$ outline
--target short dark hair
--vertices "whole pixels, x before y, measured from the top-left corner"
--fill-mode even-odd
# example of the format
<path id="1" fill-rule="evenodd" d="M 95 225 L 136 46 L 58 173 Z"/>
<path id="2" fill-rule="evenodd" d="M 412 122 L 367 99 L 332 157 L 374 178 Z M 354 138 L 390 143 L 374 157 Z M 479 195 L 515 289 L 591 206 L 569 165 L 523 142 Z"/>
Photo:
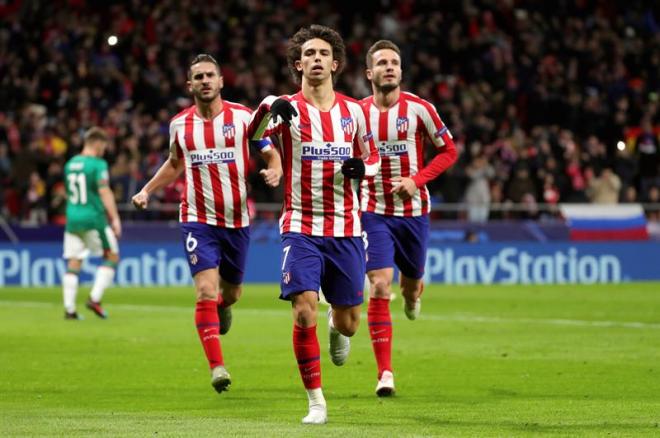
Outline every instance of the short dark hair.
<path id="1" fill-rule="evenodd" d="M 197 54 L 190 62 L 187 75 L 189 80 L 191 77 L 191 72 L 192 66 L 202 62 L 208 62 L 214 64 L 216 67 L 220 76 L 222 75 L 221 69 L 219 64 L 215 58 L 211 55 L 202 53 L 203 54 Z"/>
<path id="2" fill-rule="evenodd" d="M 297 70 L 295 66 L 295 62 L 301 59 L 301 49 L 303 44 L 311 39 L 318 38 L 330 44 L 332 48 L 333 56 L 333 60 L 337 62 L 337 68 L 333 74 L 333 84 L 345 67 L 346 57 L 346 51 L 344 41 L 338 32 L 328 27 L 316 24 L 299 29 L 288 41 L 287 50 L 287 61 L 289 70 L 296 84 L 301 84 L 302 73 Z"/>
<path id="3" fill-rule="evenodd" d="M 366 62 L 367 68 L 371 69 L 373 64 L 373 56 L 376 51 L 384 49 L 388 49 L 392 50 L 397 53 L 400 58 L 401 54 L 400 48 L 396 44 L 389 40 L 379 40 L 372 45 L 369 49 L 366 56 Z"/>
<path id="4" fill-rule="evenodd" d="M 106 131 L 99 127 L 95 126 L 87 130 L 84 135 L 84 144 L 100 141 L 105 143 L 109 142 L 109 137 Z"/>

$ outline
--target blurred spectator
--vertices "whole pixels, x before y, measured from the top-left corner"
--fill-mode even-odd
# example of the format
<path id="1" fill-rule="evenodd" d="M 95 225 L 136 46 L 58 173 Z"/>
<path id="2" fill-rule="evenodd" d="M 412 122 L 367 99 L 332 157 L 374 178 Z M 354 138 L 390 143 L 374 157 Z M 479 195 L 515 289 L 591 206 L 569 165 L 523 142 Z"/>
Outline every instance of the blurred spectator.
<path id="1" fill-rule="evenodd" d="M 587 179 L 585 170 L 582 169 L 580 161 L 576 154 L 570 158 L 566 168 L 566 174 L 569 178 L 570 195 L 566 199 L 567 202 L 589 202 L 585 192 L 587 183 L 586 182 Z"/>
<path id="2" fill-rule="evenodd" d="M 506 199 L 514 203 L 521 203 L 525 194 L 535 198 L 537 191 L 535 183 L 530 177 L 529 169 L 523 164 L 521 164 L 516 167 L 513 179 L 510 180 L 506 191 Z"/>
<path id="3" fill-rule="evenodd" d="M 8 147 L 6 143 L 0 143 L 0 184 L 10 175 L 11 167 L 11 160 L 9 156 L 9 152 Z"/>
<path id="4" fill-rule="evenodd" d="M 646 197 L 652 187 L 660 187 L 660 145 L 658 139 L 649 120 L 646 119 L 641 122 L 641 131 L 636 140 L 636 151 L 638 162 L 640 186 L 642 197 Z"/>
<path id="5" fill-rule="evenodd" d="M 468 185 L 465 194 L 465 201 L 468 205 L 468 220 L 472 222 L 486 222 L 489 216 L 490 192 L 489 179 L 493 177 L 495 173 L 483 154 L 479 154 L 473 160 L 466 169 L 466 174 L 469 179 Z"/>
<path id="6" fill-rule="evenodd" d="M 588 184 L 587 195 L 592 203 L 603 204 L 614 204 L 618 203 L 621 186 L 621 179 L 614 173 L 610 167 L 604 167 L 598 176 L 591 178 Z"/>
<path id="7" fill-rule="evenodd" d="M 38 173 L 35 171 L 30 174 L 27 192 L 27 197 L 25 206 L 26 208 L 23 214 L 26 224 L 31 225 L 40 225 L 47 222 L 46 195 L 46 185 Z"/>
<path id="8" fill-rule="evenodd" d="M 554 175 L 550 173 L 545 175 L 544 180 L 542 198 L 544 203 L 549 204 L 557 204 L 560 199 L 560 194 L 559 190 L 556 185 L 554 179 Z"/>
<path id="9" fill-rule="evenodd" d="M 636 188 L 633 186 L 629 186 L 624 189 L 621 201 L 623 203 L 638 203 L 639 201 Z"/>
<path id="10" fill-rule="evenodd" d="M 647 208 L 646 213 L 647 219 L 651 221 L 660 221 L 660 208 L 658 208 L 658 203 L 660 203 L 660 187 L 654 186 L 649 189 L 648 196 L 645 200 L 645 202 L 657 205 L 653 208 Z"/>
<path id="11" fill-rule="evenodd" d="M 66 190 L 63 182 L 59 182 L 54 185 L 52 189 L 48 212 L 48 217 L 50 222 L 59 225 L 65 225 L 66 221 Z"/>

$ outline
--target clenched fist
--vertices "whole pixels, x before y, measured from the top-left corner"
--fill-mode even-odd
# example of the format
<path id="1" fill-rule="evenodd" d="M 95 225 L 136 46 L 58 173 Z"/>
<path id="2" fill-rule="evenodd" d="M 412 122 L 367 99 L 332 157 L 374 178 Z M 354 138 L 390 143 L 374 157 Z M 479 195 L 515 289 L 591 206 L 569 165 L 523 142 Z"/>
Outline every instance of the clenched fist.
<path id="1" fill-rule="evenodd" d="M 132 202 L 135 207 L 140 210 L 146 209 L 147 207 L 148 202 L 149 198 L 149 194 L 145 191 L 143 190 L 138 193 L 132 197 Z"/>

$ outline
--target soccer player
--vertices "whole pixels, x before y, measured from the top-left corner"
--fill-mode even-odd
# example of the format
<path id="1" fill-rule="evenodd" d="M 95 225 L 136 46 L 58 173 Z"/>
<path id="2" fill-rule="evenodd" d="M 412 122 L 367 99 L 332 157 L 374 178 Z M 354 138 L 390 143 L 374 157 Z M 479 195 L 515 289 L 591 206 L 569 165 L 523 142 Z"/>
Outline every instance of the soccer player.
<path id="1" fill-rule="evenodd" d="M 382 40 L 371 46 L 366 56 L 366 75 L 372 86 L 373 95 L 361 101 L 367 113 L 382 160 L 380 174 L 363 180 L 361 194 L 362 222 L 368 244 L 367 276 L 369 281 L 370 297 L 368 308 L 368 326 L 378 368 L 377 396 L 388 396 L 394 393 L 394 381 L 391 362 L 392 325 L 389 307 L 394 264 L 399 268 L 401 292 L 404 298 L 404 312 L 408 319 L 415 320 L 420 313 L 429 224 L 430 199 L 426 184 L 451 166 L 457 160 L 457 152 L 450 133 L 431 104 L 415 95 L 401 90 L 402 67 L 399 47 L 390 41 Z M 428 164 L 424 164 L 424 137 L 434 143 L 437 153 Z"/>
<path id="2" fill-rule="evenodd" d="M 197 297 L 195 319 L 198 334 L 211 370 L 211 384 L 219 394 L 231 385 L 230 375 L 225 367 L 219 335 L 229 331 L 231 320 L 230 306 L 240 298 L 249 241 L 249 222 L 246 179 L 249 161 L 249 147 L 247 129 L 252 111 L 244 106 L 221 99 L 223 79 L 218 62 L 210 55 L 200 54 L 193 59 L 189 67 L 187 86 L 194 99 L 194 105 L 177 114 L 170 122 L 170 138 L 169 157 L 148 183 L 131 200 L 138 209 L 146 209 L 150 194 L 168 185 L 185 172 L 186 186 L 180 204 L 180 224 L 183 244 L 193 279 Z M 260 172 L 268 186 L 278 186 L 282 173 L 280 157 L 267 140 L 258 144 L 268 167 Z"/>
<path id="3" fill-rule="evenodd" d="M 327 422 L 327 409 L 321 386 L 320 348 L 317 337 L 318 291 L 321 286 L 330 305 L 329 314 L 330 355 L 334 365 L 341 365 L 346 361 L 350 347 L 349 339 L 358 329 L 365 272 L 365 251 L 362 239 L 358 196 L 359 180 L 365 175 L 376 175 L 380 161 L 364 111 L 357 101 L 334 91 L 333 82 L 345 65 L 345 48 L 342 38 L 335 30 L 319 25 L 312 25 L 299 31 L 288 41 L 287 56 L 288 66 L 295 80 L 301 84 L 301 90 L 295 95 L 265 98 L 256 111 L 250 128 L 256 138 L 275 136 L 279 139 L 285 178 L 285 193 L 280 225 L 282 252 L 281 299 L 292 301 L 293 317 L 293 346 L 301 377 L 308 396 L 309 412 L 301 421 L 306 424 L 322 424 Z"/>
<path id="4" fill-rule="evenodd" d="M 108 183 L 108 164 L 102 157 L 109 142 L 108 134 L 100 128 L 92 127 L 84 135 L 84 142 L 82 152 L 65 163 L 64 172 L 66 191 L 66 219 L 63 256 L 67 261 L 67 271 L 63 277 L 63 296 L 66 319 L 74 320 L 83 319 L 76 311 L 76 298 L 82 261 L 90 255 L 103 257 L 103 261 L 96 272 L 94 283 L 86 306 L 100 318 L 107 319 L 107 313 L 100 304 L 106 288 L 112 283 L 119 258 L 118 239 L 121 235 L 121 223 L 113 193 Z"/>

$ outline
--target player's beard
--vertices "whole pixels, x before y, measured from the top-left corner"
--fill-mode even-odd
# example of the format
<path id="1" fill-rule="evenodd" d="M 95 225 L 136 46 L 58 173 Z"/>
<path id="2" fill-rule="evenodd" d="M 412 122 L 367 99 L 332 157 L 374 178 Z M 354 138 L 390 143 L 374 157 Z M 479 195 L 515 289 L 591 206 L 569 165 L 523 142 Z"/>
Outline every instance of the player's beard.
<path id="1" fill-rule="evenodd" d="M 195 99 L 201 102 L 205 103 L 209 103 L 216 99 L 218 97 L 219 91 L 220 90 L 214 90 L 214 91 L 211 95 L 205 96 L 204 97 L 203 90 L 200 89 L 200 90 L 194 93 L 194 95 Z"/>
<path id="2" fill-rule="evenodd" d="M 376 87 L 378 91 L 384 94 L 386 94 L 393 91 L 399 87 L 400 83 L 395 83 L 397 84 L 391 83 L 388 83 L 384 84 L 377 84 Z"/>

